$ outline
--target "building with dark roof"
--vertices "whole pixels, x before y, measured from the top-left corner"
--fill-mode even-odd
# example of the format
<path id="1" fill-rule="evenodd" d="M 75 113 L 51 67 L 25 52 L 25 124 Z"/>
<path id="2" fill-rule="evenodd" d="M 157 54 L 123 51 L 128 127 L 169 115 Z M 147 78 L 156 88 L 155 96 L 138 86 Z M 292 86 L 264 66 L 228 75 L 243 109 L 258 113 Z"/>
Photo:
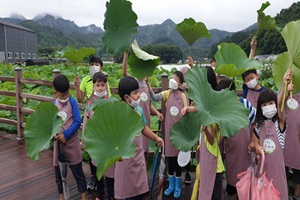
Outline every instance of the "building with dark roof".
<path id="1" fill-rule="evenodd" d="M 0 20 L 0 63 L 5 62 L 11 63 L 18 62 L 22 62 L 28 59 L 30 59 L 35 60 L 37 56 L 37 40 L 36 33 L 33 31 L 29 29 L 22 26 Z"/>

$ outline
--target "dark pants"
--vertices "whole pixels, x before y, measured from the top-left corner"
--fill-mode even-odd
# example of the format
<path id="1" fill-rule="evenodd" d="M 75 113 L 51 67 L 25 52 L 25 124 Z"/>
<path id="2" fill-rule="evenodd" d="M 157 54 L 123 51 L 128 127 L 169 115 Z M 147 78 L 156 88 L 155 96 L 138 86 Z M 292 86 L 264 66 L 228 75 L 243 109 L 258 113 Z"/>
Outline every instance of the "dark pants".
<path id="1" fill-rule="evenodd" d="M 75 165 L 71 165 L 69 166 L 76 181 L 79 194 L 80 193 L 84 193 L 87 191 L 86 184 L 86 180 L 83 171 L 82 166 L 82 162 L 79 162 L 81 163 Z M 63 194 L 63 185 L 60 170 L 59 166 L 55 166 L 55 173 L 56 183 L 58 188 L 59 194 Z"/>
<path id="2" fill-rule="evenodd" d="M 102 176 L 100 180 L 99 181 L 96 175 L 97 167 L 92 164 L 92 162 L 90 162 L 90 164 L 91 174 L 95 176 L 95 184 L 98 195 L 105 195 L 104 188 L 104 181 Z"/>
<path id="3" fill-rule="evenodd" d="M 169 175 L 174 175 L 175 172 L 176 177 L 181 177 L 181 173 L 182 169 L 178 164 L 177 159 L 177 157 L 167 157 L 168 159 L 168 171 Z"/>
<path id="4" fill-rule="evenodd" d="M 223 176 L 222 173 L 217 173 L 216 176 L 214 186 L 212 197 L 212 200 L 221 200 L 222 184 L 222 180 Z"/>
<path id="5" fill-rule="evenodd" d="M 114 198 L 114 178 L 105 177 L 107 189 L 109 199 L 110 198 Z"/>

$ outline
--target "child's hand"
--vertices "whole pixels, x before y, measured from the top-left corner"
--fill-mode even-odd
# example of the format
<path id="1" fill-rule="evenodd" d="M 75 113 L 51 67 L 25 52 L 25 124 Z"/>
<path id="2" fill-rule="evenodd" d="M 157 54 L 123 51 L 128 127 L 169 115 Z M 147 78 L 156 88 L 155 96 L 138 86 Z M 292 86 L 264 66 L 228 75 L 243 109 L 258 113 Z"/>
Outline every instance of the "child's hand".
<path id="1" fill-rule="evenodd" d="M 293 90 L 294 86 L 295 85 L 290 83 L 288 86 L 287 91 L 287 92 L 291 92 Z"/>
<path id="2" fill-rule="evenodd" d="M 162 120 L 163 122 L 164 117 L 160 112 L 157 112 L 157 116 L 161 122 Z"/>
<path id="3" fill-rule="evenodd" d="M 187 113 L 188 109 L 188 107 L 184 107 L 181 111 L 181 114 L 184 115 Z"/>
<path id="4" fill-rule="evenodd" d="M 257 45 L 257 42 L 256 37 L 253 37 L 250 44 L 251 45 L 251 49 L 256 49 Z"/>
<path id="5" fill-rule="evenodd" d="M 77 76 L 75 76 L 74 79 L 74 83 L 75 87 L 78 87 L 79 86 L 79 82 L 80 82 Z"/>
<path id="6" fill-rule="evenodd" d="M 63 133 L 62 133 L 58 135 L 57 136 L 57 140 L 64 144 L 65 142 L 66 144 L 66 140 Z"/>
<path id="7" fill-rule="evenodd" d="M 290 83 L 289 82 L 291 81 L 292 75 L 292 70 L 288 69 L 285 74 L 284 77 L 284 82 Z"/>
<path id="8" fill-rule="evenodd" d="M 148 75 L 145 79 L 145 82 L 148 86 L 150 83 L 150 79 Z"/>
<path id="9" fill-rule="evenodd" d="M 163 145 L 164 143 L 163 139 L 157 136 L 157 137 L 156 141 L 155 141 L 158 147 L 164 146 Z"/>
<path id="10" fill-rule="evenodd" d="M 191 67 L 193 67 L 194 62 L 193 61 L 192 57 L 189 56 L 188 59 L 188 65 Z"/>

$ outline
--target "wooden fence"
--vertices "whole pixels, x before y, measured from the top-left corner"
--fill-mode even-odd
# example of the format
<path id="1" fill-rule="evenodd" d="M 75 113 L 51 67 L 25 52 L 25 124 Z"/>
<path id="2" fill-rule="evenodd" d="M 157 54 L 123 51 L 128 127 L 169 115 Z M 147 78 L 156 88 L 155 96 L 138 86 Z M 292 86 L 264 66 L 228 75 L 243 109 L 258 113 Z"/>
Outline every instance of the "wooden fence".
<path id="1" fill-rule="evenodd" d="M 24 129 L 26 125 L 24 122 L 24 114 L 30 114 L 35 111 L 31 109 L 24 108 L 23 102 L 23 98 L 34 100 L 42 102 L 52 102 L 54 98 L 31 94 L 26 93 L 22 92 L 23 84 L 34 84 L 36 85 L 52 87 L 52 81 L 38 80 L 30 79 L 26 79 L 22 78 L 22 70 L 20 67 L 16 67 L 14 77 L 0 76 L 0 82 L 15 82 L 16 86 L 16 90 L 15 92 L 0 90 L 0 95 L 8 96 L 16 98 L 16 106 L 12 106 L 3 104 L 0 104 L 0 110 L 7 110 L 16 112 L 17 120 L 13 120 L 5 118 L 0 117 L 0 123 L 3 123 L 16 126 L 17 128 L 17 140 L 22 140 L 24 137 Z M 168 89 L 168 75 L 165 73 L 161 75 L 162 81 L 161 88 L 152 88 L 155 93 Z M 55 70 L 51 73 L 53 78 L 60 74 L 60 70 Z M 162 102 L 160 111 L 164 114 L 165 112 L 165 104 L 166 103 Z M 117 94 L 117 88 L 111 87 L 111 94 Z M 70 84 L 70 89 L 74 91 L 75 87 L 74 84 Z M 161 128 L 164 127 L 164 122 L 163 120 Z M 164 134 L 164 129 L 162 128 L 162 134 Z M 82 108 L 81 104 L 78 104 L 80 108 Z"/>

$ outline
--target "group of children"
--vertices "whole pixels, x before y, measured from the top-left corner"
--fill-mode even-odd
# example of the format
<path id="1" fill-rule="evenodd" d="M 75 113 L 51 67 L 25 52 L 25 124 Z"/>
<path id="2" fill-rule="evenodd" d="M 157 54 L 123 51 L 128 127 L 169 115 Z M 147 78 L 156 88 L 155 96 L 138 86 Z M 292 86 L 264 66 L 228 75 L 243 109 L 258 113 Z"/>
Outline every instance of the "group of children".
<path id="1" fill-rule="evenodd" d="M 184 84 L 184 73 L 175 70 L 169 82 L 169 89 L 156 94 L 153 91 L 147 78 L 142 80 L 133 78 L 127 74 L 127 52 L 124 53 L 123 70 L 124 77 L 119 82 L 118 89 L 119 97 L 140 115 L 145 126 L 141 136 L 135 138 L 136 151 L 134 157 L 117 162 L 99 181 L 95 178 L 96 166 L 92 159 L 90 164 L 93 182 L 86 184 L 85 177 L 82 170 L 81 151 L 84 147 L 84 129 L 86 121 L 94 114 L 85 112 L 84 117 L 82 144 L 79 143 L 77 131 L 81 124 L 81 120 L 76 100 L 69 95 L 69 83 L 64 75 L 59 75 L 54 79 L 53 84 L 56 96 L 55 104 L 62 111 L 66 112 L 68 117 L 60 133 L 53 139 L 65 145 L 60 145 L 61 150 L 70 162 L 70 167 L 77 183 L 78 190 L 82 195 L 82 199 L 86 199 L 86 190 L 96 188 L 98 199 L 104 199 L 104 179 L 106 182 L 108 199 L 142 200 L 145 194 L 149 191 L 146 167 L 149 138 L 153 140 L 160 146 L 164 144 L 168 165 L 168 188 L 164 191 L 164 195 L 180 199 L 181 193 L 181 168 L 177 162 L 178 150 L 171 144 L 169 136 L 173 124 L 180 120 L 187 112 L 202 112 L 190 104 Z M 288 199 L 288 191 L 286 175 L 286 169 L 292 168 L 295 185 L 294 199 L 300 199 L 300 159 L 293 159 L 293 154 L 300 152 L 299 145 L 300 141 L 299 110 L 292 111 L 287 108 L 283 111 L 279 108 L 282 101 L 288 97 L 281 91 L 278 97 L 272 90 L 260 86 L 257 82 L 259 77 L 256 70 L 248 70 L 242 76 L 244 82 L 243 97 L 239 100 L 250 110 L 249 119 L 249 127 L 242 129 L 232 138 L 223 138 L 217 124 L 204 127 L 200 134 L 200 169 L 199 200 L 216 200 L 223 199 L 222 184 L 223 173 L 226 169 L 227 186 L 226 191 L 231 200 L 238 199 L 236 190 L 237 174 L 246 170 L 251 165 L 252 157 L 249 150 L 259 154 L 259 149 L 264 148 L 266 155 L 265 170 L 268 178 L 273 179 L 273 184 L 280 194 L 282 200 Z M 93 99 L 110 97 L 110 92 L 106 75 L 101 72 L 103 63 L 99 57 L 92 57 L 90 61 L 90 74 L 83 79 L 80 84 L 78 78 L 74 78 L 77 101 L 81 102 L 87 98 L 87 104 L 91 104 Z M 213 72 L 213 68 L 207 67 L 207 73 L 208 81 L 214 90 L 221 90 L 226 88 L 235 89 L 231 79 L 221 78 Z M 150 128 L 150 111 L 156 114 L 160 120 L 165 120 L 165 131 L 164 140 L 153 133 Z M 61 199 L 64 199 L 59 169 L 57 159 L 57 146 L 54 150 L 54 161 L 56 181 Z M 166 107 L 165 117 L 151 105 L 151 100 L 156 101 L 164 100 Z M 283 78 L 286 86 L 290 92 L 294 86 L 290 84 L 292 73 L 289 69 Z M 226 159 L 224 164 L 219 144 L 224 140 L 225 145 Z M 249 57 L 253 57 L 256 45 L 255 39 L 251 44 L 251 52 Z M 274 148 L 268 149 L 267 143 L 273 143 Z M 300 95 L 294 95 L 295 99 L 299 101 Z M 191 58 L 189 58 L 190 67 L 193 67 Z"/>

